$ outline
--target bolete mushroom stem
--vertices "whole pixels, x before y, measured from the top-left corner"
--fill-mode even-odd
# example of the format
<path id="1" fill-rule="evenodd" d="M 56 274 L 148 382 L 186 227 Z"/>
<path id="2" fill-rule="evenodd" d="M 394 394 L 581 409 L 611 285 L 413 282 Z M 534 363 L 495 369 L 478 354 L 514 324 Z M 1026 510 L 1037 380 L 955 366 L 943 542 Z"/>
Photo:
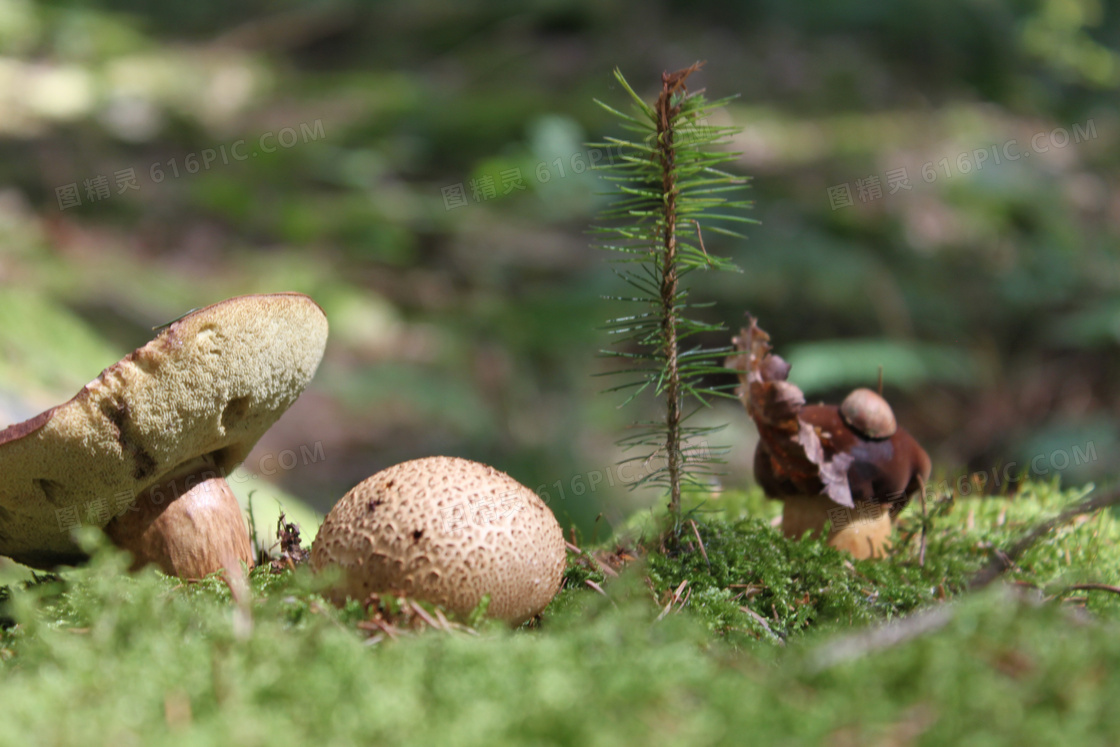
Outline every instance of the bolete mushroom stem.
<path id="1" fill-rule="evenodd" d="M 890 539 L 892 524 L 888 508 L 872 501 L 856 501 L 852 509 L 840 507 L 825 495 L 797 495 L 784 498 L 782 521 L 782 534 L 791 539 L 799 539 L 807 532 L 812 536 L 819 536 L 826 526 L 830 527 L 826 539 L 828 544 L 840 550 L 848 552 L 856 558 L 883 557 L 891 546 Z"/>
<path id="2" fill-rule="evenodd" d="M 114 543 L 132 553 L 134 560 L 132 568 L 136 570 L 150 563 L 156 565 L 165 573 L 187 579 L 199 579 L 221 568 L 236 576 L 241 573 L 241 562 L 251 568 L 252 554 L 249 536 L 237 499 L 212 459 L 204 458 L 200 463 L 141 492 L 123 513 L 114 518 L 104 529 Z"/>

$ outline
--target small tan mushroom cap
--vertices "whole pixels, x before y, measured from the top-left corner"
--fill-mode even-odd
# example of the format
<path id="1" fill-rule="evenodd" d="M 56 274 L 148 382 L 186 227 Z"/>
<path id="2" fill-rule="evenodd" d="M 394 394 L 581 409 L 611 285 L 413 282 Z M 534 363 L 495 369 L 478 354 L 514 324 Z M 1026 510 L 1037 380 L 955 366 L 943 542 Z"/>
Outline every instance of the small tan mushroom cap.
<path id="1" fill-rule="evenodd" d="M 489 615 L 517 625 L 539 613 L 558 592 L 567 558 L 561 528 L 551 511 L 537 495 L 506 474 L 484 464 L 453 457 L 430 457 L 410 461 L 387 468 L 362 482 L 343 497 L 328 514 L 312 546 L 311 563 L 315 571 L 338 565 L 344 574 L 336 593 L 336 602 L 348 597 L 363 600 L 373 593 L 392 593 L 427 600 L 460 614 L 470 613 L 486 594 L 490 595 Z"/>
<path id="2" fill-rule="evenodd" d="M 891 407 L 881 395 L 867 388 L 859 388 L 852 391 L 844 400 L 840 406 L 841 417 L 849 426 L 867 438 L 876 439 L 890 438 L 897 430 L 897 423 Z"/>
<path id="3" fill-rule="evenodd" d="M 68 402 L 0 432 L 0 553 L 37 568 L 84 559 L 69 530 L 76 524 L 104 526 L 127 510 L 140 492 L 195 465 L 227 475 L 306 387 L 321 360 L 327 336 L 327 319 L 317 304 L 300 293 L 236 297 L 191 313 L 170 324 L 156 338 L 107 369 Z"/>

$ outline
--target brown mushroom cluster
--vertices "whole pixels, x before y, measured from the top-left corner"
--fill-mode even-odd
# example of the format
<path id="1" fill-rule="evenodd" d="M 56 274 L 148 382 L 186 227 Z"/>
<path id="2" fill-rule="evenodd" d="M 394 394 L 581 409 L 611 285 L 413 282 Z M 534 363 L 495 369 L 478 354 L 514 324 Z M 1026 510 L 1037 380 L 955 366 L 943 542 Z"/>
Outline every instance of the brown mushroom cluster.
<path id="1" fill-rule="evenodd" d="M 388 593 L 426 600 L 463 616 L 473 611 L 488 594 L 487 615 L 518 624 L 540 613 L 558 591 L 565 566 L 566 552 L 562 531 L 551 510 L 534 492 L 504 473 L 478 462 L 452 457 L 429 457 L 398 464 L 375 474 L 352 489 L 331 510 L 312 545 L 311 565 L 317 571 L 336 566 L 343 574 L 334 592 L 337 603 L 347 598 L 365 600 L 372 594 Z"/>
<path id="2" fill-rule="evenodd" d="M 877 393 L 868 389 L 856 389 L 839 405 L 808 405 L 799 387 L 786 380 L 791 366 L 770 350 L 769 337 L 751 317 L 749 326 L 732 340 L 737 352 L 728 358 L 727 365 L 740 371 L 740 397 L 758 429 L 760 438 L 754 457 L 755 478 L 769 497 L 784 500 L 782 526 L 783 534 L 794 539 L 807 533 L 819 534 L 829 525 L 828 543 L 860 558 L 882 556 L 890 546 L 892 520 L 925 485 L 931 470 L 930 458 L 913 437 L 897 425 L 891 406 Z"/>

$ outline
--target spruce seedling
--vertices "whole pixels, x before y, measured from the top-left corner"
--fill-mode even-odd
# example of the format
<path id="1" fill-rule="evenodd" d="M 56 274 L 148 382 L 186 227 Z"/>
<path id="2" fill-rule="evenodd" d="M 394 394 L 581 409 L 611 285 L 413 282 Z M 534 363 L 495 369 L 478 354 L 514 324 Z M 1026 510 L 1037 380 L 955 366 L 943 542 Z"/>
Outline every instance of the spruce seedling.
<path id="1" fill-rule="evenodd" d="M 723 324 L 703 322 L 685 315 L 710 304 L 690 304 L 683 280 L 695 270 L 739 270 L 729 259 L 709 254 L 703 243 L 704 232 L 743 237 L 726 225 L 756 222 L 738 214 L 751 203 L 727 196 L 743 189 L 747 181 L 717 168 L 737 156 L 723 148 L 738 128 L 708 125 L 710 112 L 725 105 L 729 99 L 708 102 L 701 91 L 689 92 L 686 80 L 702 66 L 699 62 L 685 69 L 663 74 L 660 94 L 652 107 L 634 91 L 617 68 L 614 76 L 633 102 L 630 115 L 599 101 L 595 102 L 621 120 L 621 127 L 634 135 L 627 138 L 608 137 L 598 146 L 616 154 L 602 170 L 616 200 L 601 215 L 602 224 L 593 228 L 597 246 L 612 252 L 612 269 L 633 290 L 633 295 L 609 297 L 639 309 L 608 321 L 606 328 L 620 349 L 602 351 L 606 355 L 625 359 L 629 365 L 622 373 L 631 379 L 606 391 L 631 390 L 622 407 L 644 394 L 664 398 L 665 420 L 637 422 L 618 445 L 641 452 L 621 462 L 642 462 L 646 468 L 632 486 L 651 485 L 667 489 L 671 514 L 679 526 L 682 486 L 702 486 L 726 450 L 707 446 L 706 437 L 721 427 L 687 426 L 689 419 L 716 396 L 729 396 L 730 386 L 705 386 L 704 377 L 725 372 L 721 361 L 729 348 L 688 347 L 699 335 L 727 333 Z"/>

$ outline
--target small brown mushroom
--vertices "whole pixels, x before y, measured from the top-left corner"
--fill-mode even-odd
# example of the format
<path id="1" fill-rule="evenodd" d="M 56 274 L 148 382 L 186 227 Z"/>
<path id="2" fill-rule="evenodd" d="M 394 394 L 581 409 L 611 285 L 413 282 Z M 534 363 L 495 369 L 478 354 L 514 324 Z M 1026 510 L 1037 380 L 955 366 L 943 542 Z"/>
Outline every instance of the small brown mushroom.
<path id="1" fill-rule="evenodd" d="M 326 316 L 312 300 L 298 293 L 237 297 L 188 314 L 165 327 L 156 338 L 106 370 L 69 401 L 0 432 L 0 553 L 35 568 L 49 568 L 85 559 L 69 529 L 79 523 L 101 527 L 119 545 L 133 552 L 136 567 L 153 562 L 169 574 L 192 579 L 251 560 L 248 532 L 239 507 L 224 479 L 307 385 L 322 358 L 327 332 Z"/>
<path id="2" fill-rule="evenodd" d="M 840 503 L 824 492 L 821 481 L 791 480 L 782 468 L 782 461 L 764 440 L 760 441 L 755 454 L 755 477 L 767 495 L 784 501 L 782 530 L 787 537 L 798 538 L 807 531 L 819 535 L 829 523 L 828 543 L 859 558 L 880 557 L 889 549 L 892 520 L 905 506 L 911 495 L 923 490 L 932 468 L 928 455 L 911 435 L 900 427 L 886 439 L 871 439 L 851 428 L 841 416 L 838 407 L 827 405 L 807 405 L 800 410 L 799 418 L 818 434 L 825 458 L 831 463 L 846 465 L 843 474 L 850 497 L 850 504 Z"/>
<path id="3" fill-rule="evenodd" d="M 551 510 L 536 494 L 501 471 L 473 461 L 451 457 L 431 457 L 409 461 L 384 469 L 353 488 L 332 508 L 313 543 L 310 563 L 317 572 L 334 565 L 344 573 L 334 593 L 336 603 L 351 598 L 363 601 L 376 593 L 390 593 L 426 600 L 463 616 L 471 612 L 489 594 L 488 615 L 516 625 L 538 614 L 558 592 L 567 558 L 562 531 Z"/>
<path id="4" fill-rule="evenodd" d="M 830 524 L 828 543 L 861 558 L 882 556 L 890 545 L 891 521 L 915 493 L 923 490 L 932 467 L 928 455 L 906 431 L 898 427 L 889 405 L 878 394 L 866 389 L 855 390 L 840 407 L 832 405 L 806 405 L 800 388 L 786 380 L 791 366 L 770 351 L 769 337 L 751 317 L 749 326 L 732 340 L 737 352 L 727 359 L 727 365 L 740 371 L 739 395 L 761 435 L 754 457 L 755 478 L 769 497 L 784 500 L 782 527 L 785 535 L 794 539 L 808 532 L 819 534 Z"/>

